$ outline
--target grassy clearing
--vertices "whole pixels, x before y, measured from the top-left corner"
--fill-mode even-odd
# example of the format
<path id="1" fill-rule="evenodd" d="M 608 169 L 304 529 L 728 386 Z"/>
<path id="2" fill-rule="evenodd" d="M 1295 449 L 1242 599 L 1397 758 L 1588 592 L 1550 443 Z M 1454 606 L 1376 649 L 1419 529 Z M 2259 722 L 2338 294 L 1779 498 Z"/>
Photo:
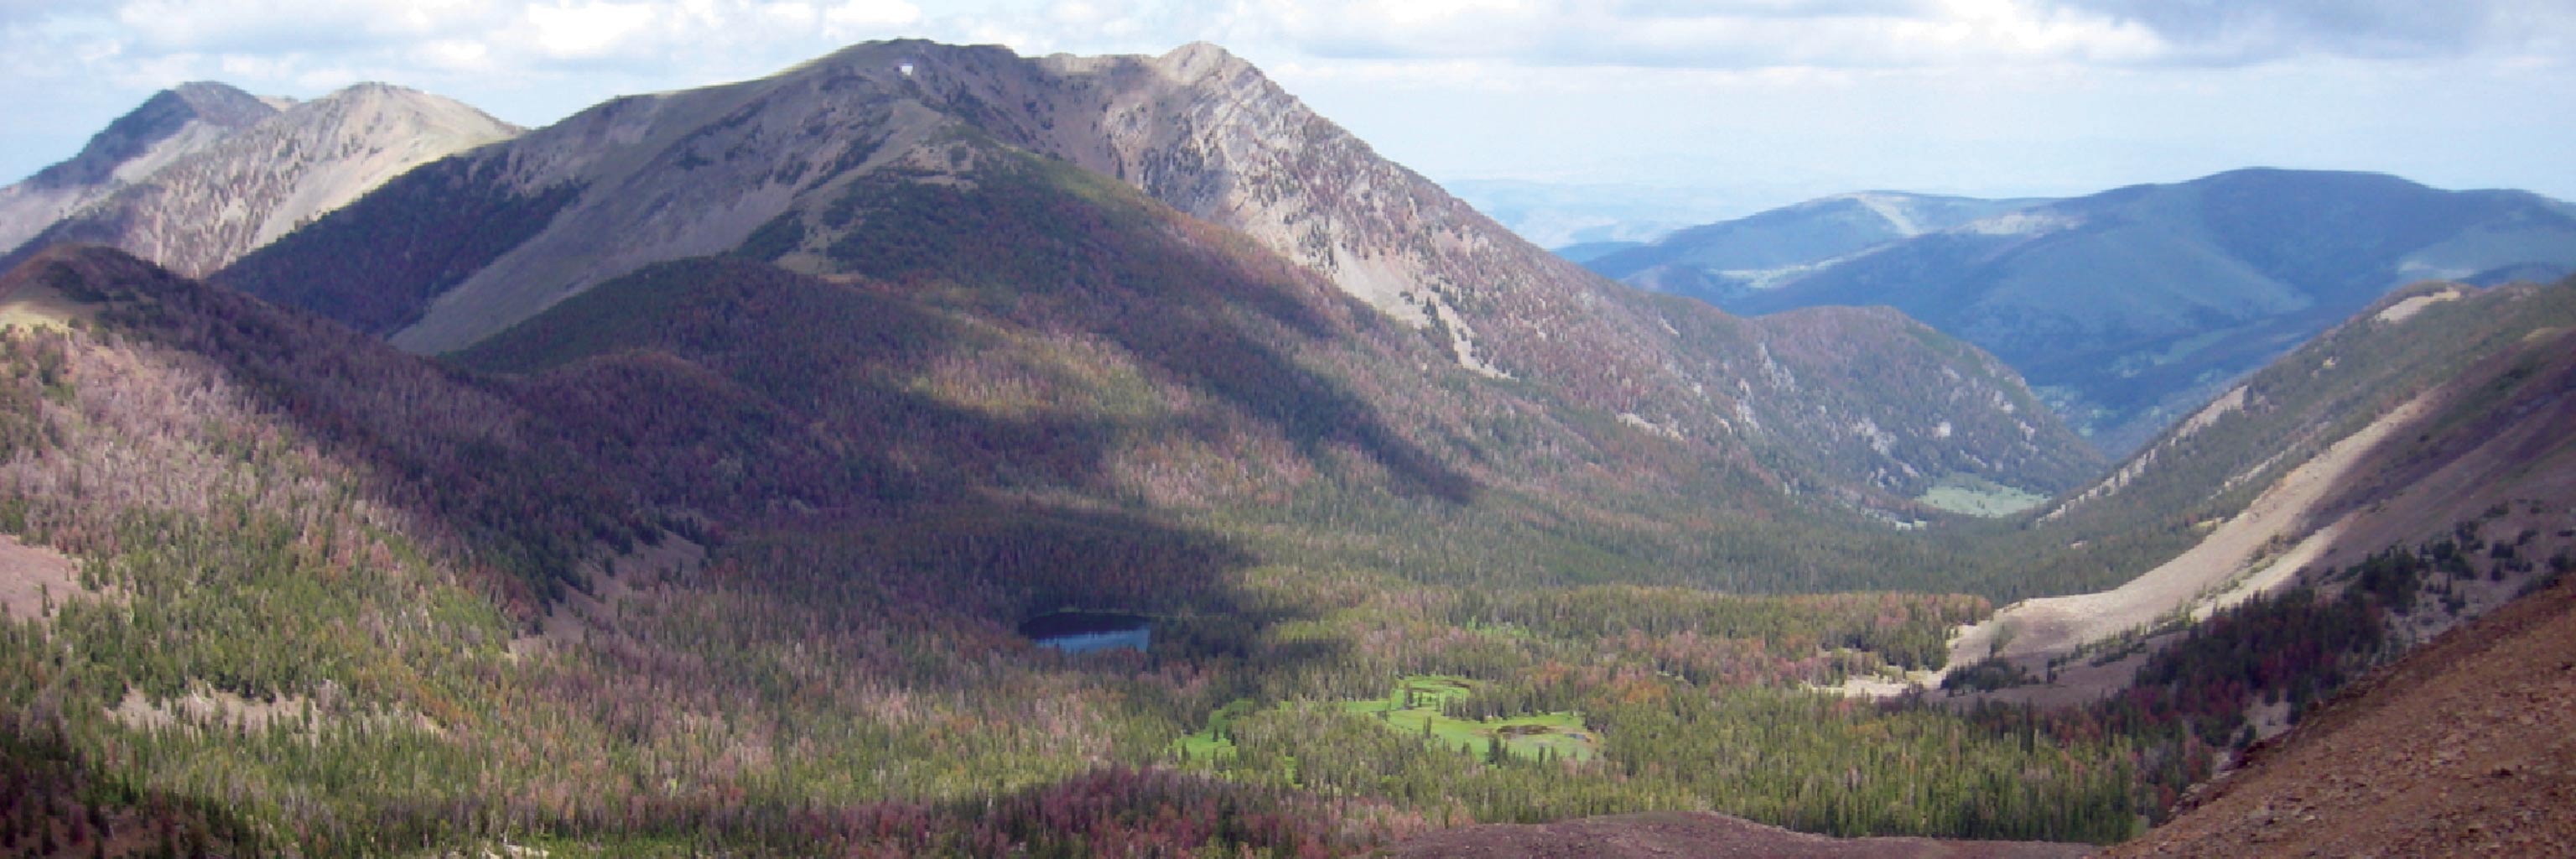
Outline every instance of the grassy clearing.
<path id="1" fill-rule="evenodd" d="M 1997 518 L 2013 515 L 2036 507 L 2049 500 L 2044 496 L 1970 475 L 1954 475 L 1941 481 L 1914 500 L 1938 509 L 1961 514 Z"/>
<path id="2" fill-rule="evenodd" d="M 95 310 L 93 306 L 74 299 L 49 286 L 31 284 L 0 300 L 0 329 L 47 326 L 57 328 L 70 328 L 74 320 L 88 320 Z"/>
<path id="3" fill-rule="evenodd" d="M 1557 712 L 1500 719 L 1475 720 L 1455 718 L 1440 713 L 1445 702 L 1471 694 L 1476 681 L 1446 675 L 1418 675 L 1404 678 L 1385 697 L 1341 701 L 1340 705 L 1349 712 L 1376 717 L 1392 730 L 1420 736 L 1427 742 L 1480 757 L 1492 756 L 1494 742 L 1504 743 L 1507 751 L 1516 757 L 1537 758 L 1544 752 L 1558 759 L 1591 759 L 1599 754 L 1601 740 L 1585 725 L 1579 713 Z M 1256 708 L 1252 701 L 1243 698 L 1213 712 L 1206 729 L 1177 740 L 1174 747 L 1189 759 L 1222 759 L 1235 753 L 1228 730 L 1235 719 L 1251 714 Z"/>

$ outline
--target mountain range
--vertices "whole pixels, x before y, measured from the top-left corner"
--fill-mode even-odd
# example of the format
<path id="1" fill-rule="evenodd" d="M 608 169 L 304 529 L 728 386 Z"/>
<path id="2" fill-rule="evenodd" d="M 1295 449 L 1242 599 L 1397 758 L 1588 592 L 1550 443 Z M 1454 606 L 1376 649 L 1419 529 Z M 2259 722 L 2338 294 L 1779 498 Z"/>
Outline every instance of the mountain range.
<path id="1" fill-rule="evenodd" d="M 1994 200 L 1881 191 L 1830 196 L 1742 218 L 1680 229 L 1648 243 L 1586 259 L 1584 265 L 1609 277 L 1657 291 L 1697 297 L 1723 306 L 1748 294 L 1777 287 L 1866 251 L 1929 233 L 1941 231 L 2048 202 L 2044 200 Z"/>
<path id="2" fill-rule="evenodd" d="M 2563 203 L 2517 191 L 2441 191 L 2385 175 L 2250 168 L 2171 185 L 2140 185 L 2059 201 L 1948 201 L 1952 219 L 1922 216 L 1926 198 L 1898 197 L 1906 223 L 1859 206 L 1866 195 L 1825 200 L 1674 234 L 1658 244 L 1592 260 L 1595 270 L 1642 285 L 1700 297 L 1737 312 L 1757 314 L 1826 305 L 1888 305 L 1994 352 L 2030 379 L 2057 412 L 2109 452 L 2125 453 L 2235 381 L 2401 285 L 2435 278 L 2490 285 L 2512 279 L 2549 280 L 2576 269 L 2576 226 Z"/>
<path id="3" fill-rule="evenodd" d="M 1247 64 L 1207 44 L 1153 58 L 1019 58 L 1001 50 L 899 42 L 862 45 L 761 81 L 611 101 L 555 125 L 415 172 L 230 267 L 216 279 L 270 299 L 315 309 L 419 352 L 467 348 L 591 288 L 656 262 L 722 254 L 813 276 L 893 278 L 938 263 L 871 222 L 963 225 L 996 206 L 1141 205 L 1213 224 L 1304 270 L 1434 345 L 1445 363 L 1489 379 L 1522 381 L 1546 396 L 1762 476 L 1785 491 L 1857 492 L 1851 503 L 1882 508 L 1960 473 L 2045 492 L 2068 485 L 2094 461 L 1998 364 L 1884 310 L 1826 309 L 1754 323 L 1616 286 L 1521 240 L 1307 109 Z M 1027 275 L 1083 283 L 1081 271 Z"/>
<path id="4" fill-rule="evenodd" d="M 1955 842 L 1827 839 L 1783 832 L 2115 843 L 2174 815 L 2186 791 L 2415 642 L 2547 586 L 2569 563 L 2576 282 L 2367 290 L 2393 220 L 2485 231 L 2494 247 L 2546 246 L 2557 207 L 2498 223 L 2478 194 L 2452 218 L 2354 208 L 2260 271 L 2348 271 L 2354 310 L 2107 465 L 1997 357 L 1887 307 L 1806 306 L 1754 318 L 1617 284 L 1531 245 L 1322 118 L 1243 61 L 1204 43 L 1156 57 L 1039 57 L 903 40 L 860 45 L 755 81 L 613 100 L 550 126 L 463 146 L 434 98 L 370 85 L 274 112 L 224 132 L 177 94 L 69 164 L 108 164 L 193 133 L 215 142 L 98 194 L 0 272 L 0 849 L 381 855 L 418 850 L 887 855 L 1438 852 L 1563 843 L 1853 854 L 1954 850 Z M 1758 269 L 1825 253 L 1844 260 L 1756 297 L 1934 240 L 2016 225 L 2029 248 L 2098 248 L 2129 202 L 1992 201 L 1867 194 L 1697 235 Z M 1139 650 L 1067 655 L 1033 640 L 1027 621 L 1066 612 L 1149 626 Z M 2274 202 L 2317 176 L 2255 172 L 2129 192 L 2148 213 L 2236 193 Z M 270 242 L 239 229 L 144 243 L 205 212 L 308 211 Z M 70 224 L 148 224 L 132 251 L 75 242 Z M 1542 830 L 1451 828 L 1624 814 Z M 2422 202 L 2408 185 L 2366 201 Z"/>

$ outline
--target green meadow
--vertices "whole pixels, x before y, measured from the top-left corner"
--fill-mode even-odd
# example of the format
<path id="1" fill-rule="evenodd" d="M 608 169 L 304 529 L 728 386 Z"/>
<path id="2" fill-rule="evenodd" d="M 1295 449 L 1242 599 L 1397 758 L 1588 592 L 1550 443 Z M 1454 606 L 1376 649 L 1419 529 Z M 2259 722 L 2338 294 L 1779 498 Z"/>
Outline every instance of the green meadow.
<path id="1" fill-rule="evenodd" d="M 1418 675 L 1404 678 L 1384 697 L 1340 701 L 1338 705 L 1348 712 L 1376 718 L 1392 730 L 1421 737 L 1425 742 L 1491 760 L 1496 742 L 1503 743 L 1505 752 L 1519 758 L 1588 760 L 1599 754 L 1600 738 L 1585 725 L 1579 713 L 1562 711 L 1500 719 L 1461 719 L 1442 714 L 1445 703 L 1472 694 L 1477 681 L 1446 675 Z M 1229 733 L 1234 720 L 1255 713 L 1255 703 L 1240 699 L 1212 713 L 1207 728 L 1176 741 L 1175 747 L 1186 760 L 1211 760 L 1231 757 L 1235 749 Z"/>

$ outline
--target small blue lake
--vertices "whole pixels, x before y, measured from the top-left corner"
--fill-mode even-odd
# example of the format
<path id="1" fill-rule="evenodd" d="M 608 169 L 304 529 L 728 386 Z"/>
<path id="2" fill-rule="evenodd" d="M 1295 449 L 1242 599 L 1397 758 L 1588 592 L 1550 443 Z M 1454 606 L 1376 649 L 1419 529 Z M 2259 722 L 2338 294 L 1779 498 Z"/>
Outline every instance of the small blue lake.
<path id="1" fill-rule="evenodd" d="M 1122 647 L 1144 652 L 1150 649 L 1152 617 L 1124 613 L 1068 611 L 1053 613 L 1034 618 L 1020 625 L 1017 632 L 1042 646 L 1051 647 L 1067 653 L 1077 654 Z"/>

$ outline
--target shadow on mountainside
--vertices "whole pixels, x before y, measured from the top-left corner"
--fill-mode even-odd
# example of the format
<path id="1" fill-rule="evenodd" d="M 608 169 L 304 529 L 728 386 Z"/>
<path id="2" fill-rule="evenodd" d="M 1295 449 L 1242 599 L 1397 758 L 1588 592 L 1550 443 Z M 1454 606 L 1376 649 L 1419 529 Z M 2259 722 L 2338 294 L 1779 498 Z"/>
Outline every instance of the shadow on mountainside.
<path id="1" fill-rule="evenodd" d="M 1477 496 L 1475 481 L 1414 443 L 1373 404 L 1317 365 L 1354 350 L 1366 361 L 1396 362 L 1403 357 L 1373 310 L 1235 234 L 1173 212 L 1123 184 L 1059 161 L 1018 152 L 978 150 L 967 182 L 931 182 L 900 175 L 872 175 L 852 185 L 841 198 L 811 213 L 790 212 L 762 232 L 800 236 L 836 269 L 889 283 L 908 299 L 1043 331 L 1073 330 L 1113 343 L 1166 379 L 1215 398 L 1282 433 L 1309 459 L 1323 459 L 1328 448 L 1347 444 L 1388 471 L 1391 491 L 1466 505 Z"/>
<path id="2" fill-rule="evenodd" d="M 1158 612 L 1244 615 L 1254 633 L 1278 612 L 1242 595 L 1237 574 L 1256 559 L 1227 537 L 1063 495 L 1108 491 L 1106 451 L 1118 428 L 1055 417 L 1001 418 L 903 389 L 896 370 L 976 339 L 941 318 L 886 298 L 747 263 L 703 263 L 745 278 L 686 281 L 692 299 L 624 320 L 658 329 L 636 333 L 629 349 L 514 380 L 475 381 L 323 320 L 179 278 L 111 249 L 61 248 L 6 276 L 10 284 L 36 278 L 97 303 L 111 331 L 209 360 L 265 412 L 295 428 L 326 457 L 358 467 L 375 495 L 431 525 L 430 541 L 513 573 L 501 600 L 525 621 L 570 590 L 598 587 L 577 571 L 583 558 L 670 526 L 718 542 L 717 567 L 679 584 L 752 593 L 783 606 L 826 607 L 810 623 L 895 627 L 981 618 L 1002 635 L 969 635 L 997 645 L 1022 616 L 1066 605 L 1118 606 Z M 803 337 L 734 337 L 770 313 L 827 324 L 789 328 Z M 538 336 L 536 343 L 577 351 L 584 341 Z M 938 687 L 941 677 L 907 678 Z"/>

